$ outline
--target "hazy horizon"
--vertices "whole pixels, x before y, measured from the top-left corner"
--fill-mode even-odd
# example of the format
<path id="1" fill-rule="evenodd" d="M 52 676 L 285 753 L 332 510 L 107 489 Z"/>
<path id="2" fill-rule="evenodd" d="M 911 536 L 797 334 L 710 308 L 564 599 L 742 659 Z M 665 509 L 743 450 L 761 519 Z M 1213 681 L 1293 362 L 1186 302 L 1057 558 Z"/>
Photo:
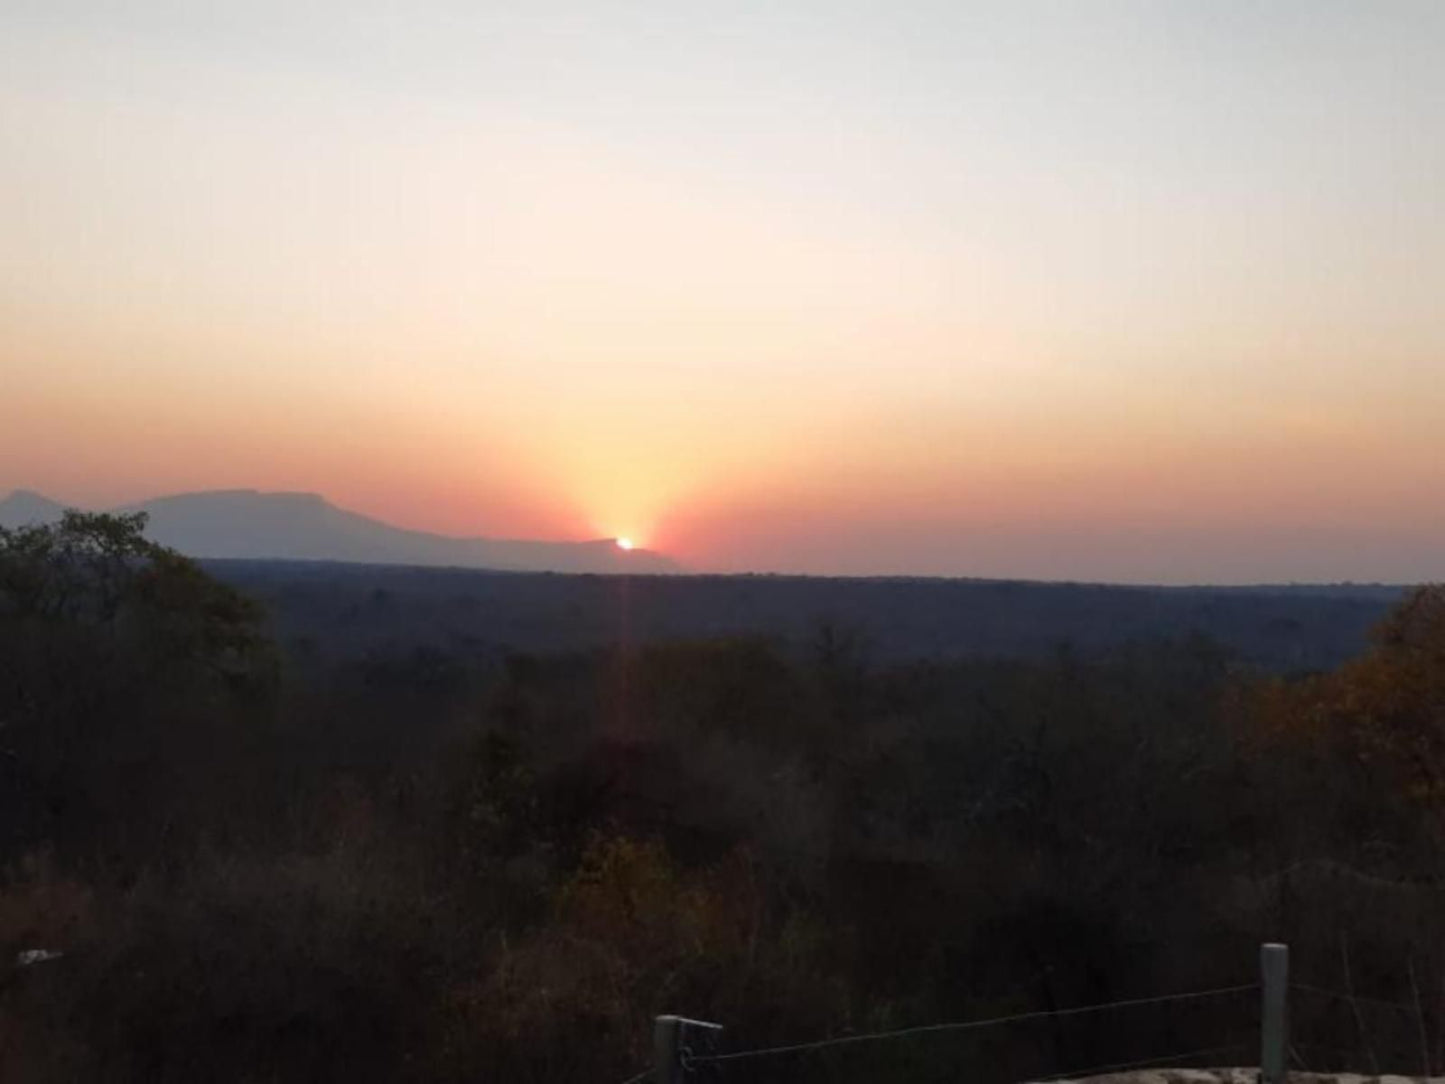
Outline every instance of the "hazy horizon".
<path id="1" fill-rule="evenodd" d="M 1152 579 L 1139 574 L 1138 569 L 1152 567 L 1146 562 L 1136 562 L 1133 573 L 1114 579 L 1087 576 L 1036 576 L 947 570 L 900 572 L 862 568 L 828 571 L 806 566 L 747 569 L 700 568 L 679 564 L 663 572 L 669 575 L 767 575 L 854 578 L 900 578 L 1011 581 L 1035 583 L 1077 583 L 1134 587 L 1235 587 L 1342 586 L 1404 586 L 1415 581 L 1337 577 L 1254 579 L 1190 579 L 1186 576 Z M 62 507 L 102 513 L 145 509 L 152 504 L 229 495 L 254 497 L 319 498 L 324 505 L 346 514 L 367 515 L 330 501 L 325 494 L 306 491 L 269 491 L 246 487 L 222 490 L 201 490 L 153 495 L 146 498 L 102 504 L 62 500 L 27 486 L 0 493 L 0 510 L 9 498 L 37 497 Z M 422 532 L 439 540 L 460 542 L 477 541 L 529 544 L 583 546 L 602 542 L 619 543 L 619 536 L 563 539 L 522 539 L 427 530 L 375 517 L 366 516 L 382 526 Z M 277 551 L 266 558 L 254 550 L 257 540 L 271 537 L 277 524 L 269 520 L 256 525 L 258 530 L 234 552 L 195 554 L 202 557 L 353 562 L 361 559 L 343 554 L 296 556 Z M 626 539 L 625 549 L 670 560 L 674 555 Z M 419 562 L 403 557 L 365 559 L 364 563 L 412 565 Z M 458 560 L 453 566 L 485 570 L 488 565 Z M 185 544 L 166 536 L 159 541 L 189 553 Z M 615 568 L 581 571 L 627 572 L 625 556 Z M 656 567 L 637 570 L 645 576 L 659 572 Z M 8 523 L 0 514 L 0 526 L 17 526 L 21 520 Z M 234 521 L 229 515 L 224 525 L 228 530 Z M 509 566 L 498 564 L 496 569 L 508 572 Z M 439 567 L 452 567 L 454 563 L 442 561 Z M 437 567 L 436 560 L 419 563 Z M 200 509 L 192 509 L 192 522 Z"/>
<path id="2" fill-rule="evenodd" d="M 115 6 L 66 0 L 11 0 L 0 16 L 0 495 L 19 487 L 90 507 L 213 488 L 309 491 L 386 523 L 452 535 L 552 539 L 628 536 L 697 570 L 909 574 L 1164 583 L 1405 582 L 1445 579 L 1444 325 L 1445 5 L 1420 2 L 741 4 L 546 3 L 497 11 L 451 2 L 407 9 L 376 3 L 256 4 L 202 13 L 174 0 Z"/>

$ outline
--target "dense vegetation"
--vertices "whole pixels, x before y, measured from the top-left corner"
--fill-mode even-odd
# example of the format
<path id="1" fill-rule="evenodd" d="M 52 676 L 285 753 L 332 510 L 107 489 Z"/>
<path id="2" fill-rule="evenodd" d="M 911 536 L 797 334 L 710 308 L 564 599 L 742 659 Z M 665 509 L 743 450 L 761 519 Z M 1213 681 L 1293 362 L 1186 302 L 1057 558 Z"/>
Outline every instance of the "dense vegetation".
<path id="1" fill-rule="evenodd" d="M 759 635 L 796 645 L 808 644 L 825 623 L 867 634 L 869 659 L 877 666 L 927 659 L 1047 657 L 1063 644 L 1088 657 L 1136 643 L 1201 635 L 1227 646 L 1241 658 L 1280 672 L 1334 668 L 1360 651 L 1371 628 L 1402 598 L 1399 586 L 1358 584 L 1233 587 L 1152 587 L 959 579 L 798 577 L 773 575 L 641 576 L 554 575 L 312 562 L 221 560 L 204 562 L 205 569 L 265 604 L 277 639 L 327 657 L 430 648 L 476 660 L 486 655 L 592 650 L 630 639 L 648 642 Z"/>
<path id="2" fill-rule="evenodd" d="M 1296 996 L 1295 1055 L 1311 1067 L 1406 1070 L 1445 1064 L 1445 849 L 1445 592 L 1424 588 L 1397 608 L 1366 655 L 1333 671 L 1284 679 L 1262 674 L 1200 638 L 1030 658 L 880 663 L 850 630 L 820 624 L 807 648 L 750 636 L 663 642 L 540 655 L 413 649 L 358 658 L 270 646 L 261 610 L 190 562 L 144 541 L 142 520 L 70 515 L 60 526 L 0 533 L 0 1077 L 7 1081 L 620 1081 L 647 1064 L 650 1016 L 667 1010 L 722 1021 L 739 1047 L 1251 981 L 1259 940 L 1289 940 L 1300 980 L 1420 1009 Z M 751 1063 L 726 1080 L 1006 1081 L 1253 1039 L 1253 995 Z M 1250 1064 L 1248 1046 L 1213 1059 Z"/>

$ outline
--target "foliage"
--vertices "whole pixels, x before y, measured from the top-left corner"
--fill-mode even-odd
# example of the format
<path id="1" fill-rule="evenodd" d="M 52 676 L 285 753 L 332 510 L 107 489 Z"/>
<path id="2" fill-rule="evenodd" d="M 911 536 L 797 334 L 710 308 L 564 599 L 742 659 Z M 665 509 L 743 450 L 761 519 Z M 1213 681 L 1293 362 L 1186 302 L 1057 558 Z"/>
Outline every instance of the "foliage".
<path id="1" fill-rule="evenodd" d="M 204 572 L 196 563 L 144 538 L 145 516 L 71 512 L 56 524 L 0 530 L 0 742 L 7 768 L 0 791 L 0 819 L 11 831 L 0 839 L 0 861 L 43 840 L 63 847 L 91 845 L 98 833 L 133 837 L 133 846 L 151 848 L 184 833 L 197 786 L 205 786 L 204 767 L 231 771 L 218 759 L 236 753 L 240 730 L 232 725 L 244 701 L 253 712 L 277 680 L 277 657 L 263 629 L 263 613 L 253 601 Z"/>
<path id="2" fill-rule="evenodd" d="M 1376 630 L 1371 650 L 1334 671 L 1293 683 L 1273 682 L 1261 697 L 1261 717 L 1269 731 L 1305 738 L 1318 750 L 1329 749 L 1373 775 L 1386 800 L 1400 795 L 1422 807 L 1445 833 L 1445 586 L 1433 585 L 1415 588 Z"/>
<path id="3" fill-rule="evenodd" d="M 568 1082 L 623 1080 L 647 1064 L 651 1016 L 667 1011 L 720 1020 L 738 1047 L 1013 1013 L 1248 981 L 1259 940 L 1289 940 L 1303 981 L 1433 1006 L 1445 995 L 1437 773 L 1445 763 L 1445 594 L 1422 589 L 1384 623 L 1370 652 L 1334 671 L 1284 681 L 1256 675 L 1200 639 L 1138 644 L 1106 654 L 894 663 L 873 659 L 865 637 L 826 623 L 810 644 L 741 637 L 510 658 L 500 666 L 474 645 L 332 657 L 324 644 L 290 656 L 265 697 L 241 678 L 269 672 L 259 614 L 199 568 L 145 542 L 139 521 L 72 518 L 50 532 L 8 532 L 0 542 L 0 636 L 6 637 L 3 792 L 9 863 L 0 882 L 0 1077 L 22 1081 L 346 1080 Z M 731 1080 L 928 1081 L 1037 1079 L 1082 1066 L 1255 1038 L 1252 1002 L 1077 1017 L 756 1064 Z M 1301 1056 L 1347 1068 L 1417 1069 L 1423 1044 L 1445 1055 L 1445 1019 L 1430 1011 L 1404 1029 L 1324 1001 L 1297 1004 L 1292 1029 Z M 10 963 L 30 947 L 64 954 L 29 968 Z"/>
<path id="4" fill-rule="evenodd" d="M 86 513 L 68 510 L 59 523 L 0 529 L 0 618 L 9 630 L 49 625 L 101 628 L 109 633 L 134 632 L 152 636 L 166 653 L 167 665 L 185 659 L 238 675 L 259 664 L 268 646 L 261 630 L 262 612 L 252 600 L 202 571 L 195 562 L 144 537 L 147 514 Z"/>

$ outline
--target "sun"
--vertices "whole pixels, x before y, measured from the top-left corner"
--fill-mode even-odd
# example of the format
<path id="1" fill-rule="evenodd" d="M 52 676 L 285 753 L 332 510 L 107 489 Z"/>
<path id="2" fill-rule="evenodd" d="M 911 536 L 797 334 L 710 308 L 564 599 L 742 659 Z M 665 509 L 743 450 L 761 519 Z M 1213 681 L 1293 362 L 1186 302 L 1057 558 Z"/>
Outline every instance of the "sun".
<path id="1" fill-rule="evenodd" d="M 635 548 L 635 544 L 632 539 L 625 537 L 618 537 L 615 541 L 618 548 L 624 551 L 631 551 Z"/>

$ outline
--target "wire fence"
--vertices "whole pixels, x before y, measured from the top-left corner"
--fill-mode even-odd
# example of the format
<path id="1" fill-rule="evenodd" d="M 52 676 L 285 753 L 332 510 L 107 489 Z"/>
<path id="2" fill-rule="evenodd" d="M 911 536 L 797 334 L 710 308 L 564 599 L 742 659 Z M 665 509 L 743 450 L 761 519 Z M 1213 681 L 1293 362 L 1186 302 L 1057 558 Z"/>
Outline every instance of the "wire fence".
<path id="1" fill-rule="evenodd" d="M 1413 1003 L 1362 994 L 1352 989 L 1289 980 L 1287 948 L 1268 944 L 1261 952 L 1261 980 L 1174 993 L 904 1027 L 726 1051 L 716 1049 L 722 1026 L 673 1016 L 657 1018 L 656 1064 L 620 1084 L 685 1084 L 740 1081 L 761 1082 L 801 1080 L 808 1059 L 831 1080 L 985 1080 L 991 1077 L 1042 1084 L 1152 1067 L 1259 1066 L 1262 1084 L 1283 1084 L 1287 1071 L 1318 1072 L 1362 1071 L 1378 1076 L 1382 1059 L 1396 1066 L 1416 1062 L 1425 1077 L 1445 1062 L 1445 986 L 1433 1038 L 1412 968 Z M 1174 1049 L 1115 1060 L 1088 1059 L 1088 1054 L 1129 1054 L 1119 1043 L 1143 1034 L 1146 1029 L 1115 1028 L 1106 1032 L 1095 1026 L 1079 1042 L 1057 1023 L 1159 1006 L 1189 1006 L 1189 1017 L 1174 1012 L 1151 1033 L 1157 1045 Z M 922 1047 L 917 1041 L 935 1035 L 987 1035 L 989 1045 L 970 1047 L 966 1056 L 956 1048 Z M 1053 1022 L 1051 1045 L 1006 1034 L 1039 1022 Z M 986 1064 L 1014 1066 L 1020 1049 L 1028 1052 L 1033 1071 L 989 1074 Z M 1251 1011 L 1241 1012 L 1226 999 L 1244 994 L 1258 997 Z M 1216 1044 L 1181 1046 L 1184 1039 L 1212 1039 Z M 1076 1067 L 1060 1071 L 1072 1048 Z"/>
<path id="2" fill-rule="evenodd" d="M 1257 990 L 1256 982 L 1194 992 L 1130 999 L 1056 1010 L 1041 1010 L 970 1021 L 923 1025 L 866 1034 L 844 1036 L 810 1042 L 791 1044 L 725 1054 L 697 1056 L 689 1059 L 695 1065 L 730 1062 L 746 1059 L 797 1054 L 853 1044 L 885 1041 L 936 1033 L 968 1031 L 1041 1020 L 1064 1018 L 1142 1006 L 1204 999 Z"/>
<path id="3" fill-rule="evenodd" d="M 677 1053 L 678 1080 L 698 1079 L 708 1069 L 708 1079 L 751 1079 L 756 1063 L 767 1060 L 793 1059 L 828 1051 L 909 1040 L 935 1035 L 979 1032 L 1016 1025 L 1071 1019 L 1146 1007 L 1204 1002 L 1259 991 L 1258 981 L 1184 992 L 1117 1000 L 1058 1009 L 1025 1011 L 971 1020 L 936 1023 L 718 1053 L 695 1050 L 686 1043 L 680 1044 Z M 1180 1066 L 1201 1058 L 1248 1053 L 1249 1045 L 1235 1042 L 1212 1046 L 1191 1048 L 1120 1061 L 1097 1064 L 1028 1078 L 1040 1084 L 1106 1072 L 1160 1065 Z M 675 1078 L 659 1076 L 656 1069 L 648 1069 L 621 1084 L 641 1084 L 647 1080 L 668 1084 Z M 745 1070 L 747 1075 L 721 1075 L 728 1069 Z"/>

